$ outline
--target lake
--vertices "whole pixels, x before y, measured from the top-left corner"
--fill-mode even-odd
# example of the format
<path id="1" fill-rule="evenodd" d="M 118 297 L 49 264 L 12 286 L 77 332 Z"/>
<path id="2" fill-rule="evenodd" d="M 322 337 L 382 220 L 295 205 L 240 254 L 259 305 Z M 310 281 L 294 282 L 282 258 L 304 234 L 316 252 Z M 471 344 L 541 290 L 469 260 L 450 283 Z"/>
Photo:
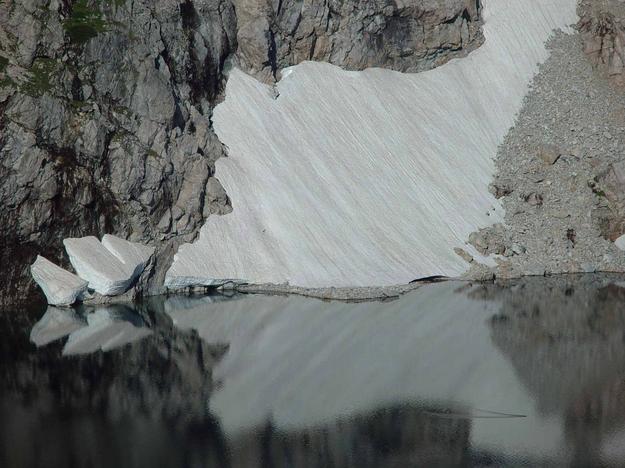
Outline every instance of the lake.
<path id="1" fill-rule="evenodd" d="M 625 276 L 577 275 L 520 279 L 502 284 L 453 282 L 431 283 L 395 300 L 380 302 L 331 302 L 297 296 L 229 295 L 159 297 L 128 305 L 83 306 L 73 309 L 34 307 L 0 312 L 0 467 L 340 467 L 620 465 L 625 458 Z"/>

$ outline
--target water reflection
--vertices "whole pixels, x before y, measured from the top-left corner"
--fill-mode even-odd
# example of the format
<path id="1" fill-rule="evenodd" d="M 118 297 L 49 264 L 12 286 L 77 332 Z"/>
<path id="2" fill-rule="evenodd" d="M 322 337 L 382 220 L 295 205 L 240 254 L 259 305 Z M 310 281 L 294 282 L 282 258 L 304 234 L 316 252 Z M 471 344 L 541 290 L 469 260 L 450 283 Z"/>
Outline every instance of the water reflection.
<path id="1" fill-rule="evenodd" d="M 42 317 L 39 311 L 0 314 L 0 369 L 0 466 L 300 466 L 323 467 L 541 465 L 578 464 L 584 466 L 619 464 L 625 454 L 625 281 L 615 276 L 571 277 L 526 279 L 505 285 L 449 283 L 430 285 L 390 303 L 342 303 L 283 296 L 175 297 L 126 306 L 85 307 L 77 310 L 49 308 Z"/>
<path id="2" fill-rule="evenodd" d="M 604 281 L 601 277 L 588 277 L 583 280 L 541 279 L 529 279 L 514 285 L 514 289 L 494 290 L 494 296 L 503 303 L 502 312 L 491 319 L 492 340 L 513 365 L 521 382 L 532 395 L 536 406 L 542 415 L 557 415 L 562 417 L 565 445 L 566 449 L 580 466 L 589 466 L 598 460 L 623 462 L 625 458 L 625 281 Z M 490 286 L 474 292 L 480 296 L 491 296 Z"/>

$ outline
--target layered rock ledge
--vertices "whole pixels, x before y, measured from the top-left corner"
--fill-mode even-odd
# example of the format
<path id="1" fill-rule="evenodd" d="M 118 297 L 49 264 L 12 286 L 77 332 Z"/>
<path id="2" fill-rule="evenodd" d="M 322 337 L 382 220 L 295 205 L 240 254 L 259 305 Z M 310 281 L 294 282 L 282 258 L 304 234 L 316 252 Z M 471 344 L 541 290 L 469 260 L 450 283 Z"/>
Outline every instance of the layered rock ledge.
<path id="1" fill-rule="evenodd" d="M 621 85 L 625 85 L 625 4 L 620 0 L 582 0 L 579 7 L 580 13 L 579 29 L 584 43 L 584 50 L 593 64 L 603 69 L 613 81 Z"/>

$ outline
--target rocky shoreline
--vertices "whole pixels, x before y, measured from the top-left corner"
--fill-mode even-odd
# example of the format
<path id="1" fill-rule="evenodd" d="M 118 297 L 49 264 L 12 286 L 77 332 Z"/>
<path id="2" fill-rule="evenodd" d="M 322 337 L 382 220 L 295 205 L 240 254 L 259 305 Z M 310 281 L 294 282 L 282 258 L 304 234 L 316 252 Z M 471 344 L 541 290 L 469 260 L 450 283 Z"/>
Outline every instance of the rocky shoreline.
<path id="1" fill-rule="evenodd" d="M 413 291 L 427 283 L 428 282 L 416 282 L 411 284 L 382 287 L 333 288 L 308 288 L 293 286 L 286 284 L 280 285 L 276 284 L 254 285 L 235 285 L 233 289 L 241 293 L 252 294 L 289 295 L 297 295 L 325 300 L 332 300 L 349 302 L 372 301 L 383 301 L 396 299 L 403 295 Z"/>
<path id="2" fill-rule="evenodd" d="M 625 253 L 615 243 L 625 232 L 625 114 L 625 94 L 611 79 L 607 70 L 593 68 L 592 62 L 584 51 L 583 35 L 558 33 L 550 42 L 551 56 L 541 67 L 515 124 L 500 147 L 496 159 L 497 171 L 491 189 L 501 200 L 506 212 L 505 223 L 475 232 L 469 240 L 482 253 L 497 256 L 497 267 L 488 269 L 475 265 L 468 274 L 468 278 L 497 277 L 512 277 L 579 272 L 625 272 Z"/>

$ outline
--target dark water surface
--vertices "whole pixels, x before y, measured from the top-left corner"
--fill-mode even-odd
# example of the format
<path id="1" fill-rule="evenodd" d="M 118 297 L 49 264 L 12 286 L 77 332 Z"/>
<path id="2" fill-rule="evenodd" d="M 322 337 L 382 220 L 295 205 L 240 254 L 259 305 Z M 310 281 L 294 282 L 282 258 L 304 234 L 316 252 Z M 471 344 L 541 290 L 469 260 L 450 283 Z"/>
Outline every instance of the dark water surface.
<path id="1" fill-rule="evenodd" d="M 0 467 L 355 467 L 478 466 L 625 466 L 625 279 L 606 275 L 556 278 L 530 278 L 503 286 L 446 282 L 428 285 L 395 301 L 366 303 L 326 302 L 294 296 L 174 297 L 137 304 L 58 309 L 0 312 Z"/>

